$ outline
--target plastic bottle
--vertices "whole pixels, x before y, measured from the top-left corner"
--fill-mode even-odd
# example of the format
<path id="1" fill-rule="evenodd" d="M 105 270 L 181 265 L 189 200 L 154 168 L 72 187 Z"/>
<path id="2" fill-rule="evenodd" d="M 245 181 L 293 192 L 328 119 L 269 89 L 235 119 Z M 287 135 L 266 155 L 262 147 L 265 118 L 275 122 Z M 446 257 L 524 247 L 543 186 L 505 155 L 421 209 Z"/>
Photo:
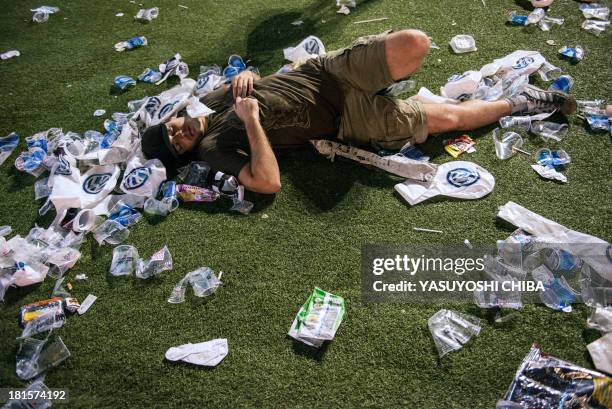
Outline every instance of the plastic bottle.
<path id="1" fill-rule="evenodd" d="M 527 20 L 527 24 L 537 24 L 545 15 L 545 10 L 542 8 L 536 8 L 528 15 Z"/>
<path id="2" fill-rule="evenodd" d="M 528 16 L 521 15 L 516 12 L 517 11 L 513 11 L 509 13 L 508 18 L 508 22 L 512 24 L 513 25 L 523 25 L 523 26 L 528 24 Z"/>
<path id="3" fill-rule="evenodd" d="M 553 91 L 561 91 L 565 93 L 569 93 L 569 92 L 572 87 L 574 83 L 574 79 L 571 76 L 567 75 L 563 75 L 559 77 L 549 86 L 548 90 Z"/>

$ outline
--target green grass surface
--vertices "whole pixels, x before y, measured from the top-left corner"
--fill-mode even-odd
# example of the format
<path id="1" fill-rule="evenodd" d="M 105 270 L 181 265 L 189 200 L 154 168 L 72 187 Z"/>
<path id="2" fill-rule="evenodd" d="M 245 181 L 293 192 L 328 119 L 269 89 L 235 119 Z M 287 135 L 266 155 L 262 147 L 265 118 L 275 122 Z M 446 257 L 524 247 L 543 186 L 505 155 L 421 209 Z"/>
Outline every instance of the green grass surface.
<path id="1" fill-rule="evenodd" d="M 459 244 L 467 237 L 474 243 L 491 244 L 511 233 L 494 219 L 499 206 L 511 200 L 571 228 L 610 240 L 610 135 L 588 133 L 579 119 L 570 117 L 570 132 L 563 144 L 551 144 L 532 137 L 527 140 L 526 150 L 561 146 L 572 156 L 567 185 L 541 180 L 522 156 L 501 163 L 495 156 L 489 128 L 470 133 L 477 139 L 477 152 L 464 157 L 487 168 L 496 178 L 495 191 L 478 201 L 438 201 L 410 207 L 392 192 L 397 179 L 343 160 L 331 163 L 308 150 L 280 160 L 283 189 L 274 199 L 254 195 L 255 212 L 247 217 L 229 213 L 224 205 L 184 206 L 161 222 L 144 221 L 132 228 L 128 241 L 146 258 L 167 243 L 174 259 L 174 269 L 150 281 L 108 276 L 112 246 L 99 247 L 91 237 L 81 248 L 83 256 L 67 277 L 86 272 L 88 281 L 75 284 L 72 294 L 82 300 L 90 292 L 99 298 L 86 315 L 71 317 L 59 331 L 73 356 L 46 376 L 47 386 L 70 389 L 70 407 L 346 407 L 491 408 L 503 394 L 533 341 L 540 342 L 545 352 L 592 368 L 585 346 L 597 336 L 586 328 L 587 308 L 579 307 L 568 316 L 539 305 L 528 305 L 514 321 L 499 327 L 474 306 L 462 305 L 455 309 L 484 317 L 482 333 L 461 350 L 439 360 L 426 321 L 441 305 L 363 305 L 360 301 L 360 247 L 366 243 L 422 243 Z M 611 98 L 610 31 L 598 38 L 579 29 L 583 19 L 576 1 L 556 0 L 550 15 L 565 17 L 565 24 L 548 32 L 505 25 L 506 11 L 519 10 L 528 2 L 488 0 L 486 9 L 479 0 L 365 0 L 348 17 L 335 14 L 334 0 L 308 1 L 249 0 L 232 2 L 186 0 L 145 2 L 144 7 L 160 6 L 160 17 L 147 26 L 131 20 L 140 6 L 126 1 L 51 1 L 62 10 L 43 24 L 33 24 L 29 9 L 41 4 L 29 0 L 17 2 L 3 1 L 0 17 L 0 50 L 19 49 L 22 57 L 0 62 L 0 136 L 16 131 L 23 136 L 18 152 L 24 147 L 23 137 L 54 126 L 79 132 L 101 128 L 101 119 L 91 116 L 96 108 L 124 112 L 127 101 L 160 92 L 164 87 L 141 84 L 119 97 L 109 93 L 115 75 L 137 75 L 180 51 L 195 77 L 200 65 L 223 64 L 232 52 L 246 56 L 265 76 L 282 65 L 282 49 L 313 33 L 321 38 L 329 50 L 342 47 L 358 36 L 413 26 L 427 32 L 442 49 L 433 50 L 414 79 L 435 92 L 451 74 L 477 68 L 517 49 L 537 49 L 577 80 L 572 93 L 579 99 Z M 347 313 L 334 342 L 318 353 L 293 342 L 285 336 L 296 312 L 315 285 L 347 298 Z M 37 221 L 47 227 L 50 219 L 38 220 L 32 178 L 13 169 L 14 154 L 0 169 L 0 224 L 11 224 L 15 232 L 24 236 Z M 0 314 L 0 386 L 23 386 L 15 374 L 15 339 L 21 332 L 16 319 L 20 305 L 49 297 L 54 281 L 48 277 L 42 284 L 9 292 Z M 230 355 L 213 371 L 165 362 L 164 353 L 169 346 L 228 337 Z M 224 271 L 224 285 L 215 296 L 203 302 L 189 294 L 186 303 L 171 306 L 166 300 L 175 283 L 189 271 L 203 265 Z M 454 56 L 446 46 L 451 37 L 462 32 L 475 36 L 478 52 Z M 586 49 L 585 59 L 575 66 L 557 58 L 557 48 L 578 43 Z M 136 34 L 146 35 L 150 45 L 132 52 L 116 53 L 112 45 Z M 437 164 L 452 160 L 443 151 L 439 136 L 422 146 Z M 442 235 L 412 232 L 412 226 L 442 229 Z M 354 21 L 389 16 L 389 20 L 355 26 Z M 298 28 L 289 24 L 299 18 L 306 22 Z"/>

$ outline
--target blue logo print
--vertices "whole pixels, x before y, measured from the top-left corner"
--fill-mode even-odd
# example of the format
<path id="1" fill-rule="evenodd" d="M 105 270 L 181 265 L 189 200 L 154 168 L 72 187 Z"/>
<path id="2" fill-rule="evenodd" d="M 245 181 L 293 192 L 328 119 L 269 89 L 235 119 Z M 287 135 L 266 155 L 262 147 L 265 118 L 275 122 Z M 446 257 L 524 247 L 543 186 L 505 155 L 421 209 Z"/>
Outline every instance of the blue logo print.
<path id="1" fill-rule="evenodd" d="M 475 183 L 480 179 L 480 175 L 474 170 L 469 169 L 465 168 L 456 168 L 451 170 L 447 174 L 447 179 L 448 183 L 455 187 L 466 187 L 471 185 Z"/>
<path id="2" fill-rule="evenodd" d="M 123 182 L 123 187 L 128 190 L 136 189 L 140 187 L 145 184 L 149 177 L 151 173 L 150 168 L 146 167 L 139 167 L 133 169 L 130 173 L 125 176 Z"/>
<path id="3" fill-rule="evenodd" d="M 174 101 L 163 106 L 159 112 L 158 117 L 158 118 L 162 119 L 161 118 L 173 109 L 174 105 L 175 105 L 179 102 L 178 101 Z"/>
<path id="4" fill-rule="evenodd" d="M 149 115 L 153 116 L 154 114 L 159 108 L 161 104 L 161 100 L 156 97 L 152 97 L 147 100 L 145 105 L 145 109 L 149 114 Z"/>
<path id="5" fill-rule="evenodd" d="M 59 159 L 56 170 L 55 169 L 55 174 L 65 175 L 68 176 L 72 174 L 72 172 L 71 167 L 69 163 L 64 157 L 65 156 L 60 156 Z"/>
<path id="6" fill-rule="evenodd" d="M 112 173 L 103 173 L 101 174 L 94 174 L 89 176 L 84 182 L 82 187 L 85 192 L 89 194 L 96 194 L 103 190 L 105 184 L 111 179 Z"/>
<path id="7" fill-rule="evenodd" d="M 520 58 L 513 67 L 515 69 L 521 69 L 526 67 L 530 64 L 534 62 L 534 58 L 530 57 L 522 57 L 524 58 Z"/>
<path id="8" fill-rule="evenodd" d="M 310 54 L 319 54 L 320 50 L 319 45 L 315 39 L 311 39 L 306 43 L 304 45 L 304 49 Z"/>

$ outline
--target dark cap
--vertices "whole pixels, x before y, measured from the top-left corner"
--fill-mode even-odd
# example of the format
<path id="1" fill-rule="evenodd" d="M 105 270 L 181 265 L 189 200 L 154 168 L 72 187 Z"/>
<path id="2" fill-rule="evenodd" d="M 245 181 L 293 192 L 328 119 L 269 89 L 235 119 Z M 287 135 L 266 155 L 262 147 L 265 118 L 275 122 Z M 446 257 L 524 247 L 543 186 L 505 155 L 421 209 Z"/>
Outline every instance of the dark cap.
<path id="1" fill-rule="evenodd" d="M 170 141 L 165 124 L 159 124 L 147 128 L 142 135 L 141 142 L 142 151 L 147 159 L 159 159 L 163 164 L 169 174 L 175 174 L 177 169 L 185 162 L 175 150 Z"/>

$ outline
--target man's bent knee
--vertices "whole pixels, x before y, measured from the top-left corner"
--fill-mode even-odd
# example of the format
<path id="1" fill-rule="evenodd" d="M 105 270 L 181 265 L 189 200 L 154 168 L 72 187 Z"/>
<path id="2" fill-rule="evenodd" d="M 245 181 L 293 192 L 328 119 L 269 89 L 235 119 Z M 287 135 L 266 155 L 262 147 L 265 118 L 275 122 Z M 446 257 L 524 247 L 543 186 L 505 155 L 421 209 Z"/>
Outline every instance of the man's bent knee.
<path id="1" fill-rule="evenodd" d="M 390 72 L 394 80 L 399 80 L 410 75 L 420 67 L 422 60 L 427 54 L 430 48 L 430 41 L 428 37 L 424 32 L 414 29 L 407 29 L 389 34 L 385 42 L 385 50 Z"/>
<path id="2" fill-rule="evenodd" d="M 392 39 L 392 46 L 397 48 L 405 55 L 414 58 L 422 59 L 426 55 L 427 55 L 430 49 L 430 39 L 424 32 L 414 29 L 406 29 L 391 34 L 389 39 Z"/>

